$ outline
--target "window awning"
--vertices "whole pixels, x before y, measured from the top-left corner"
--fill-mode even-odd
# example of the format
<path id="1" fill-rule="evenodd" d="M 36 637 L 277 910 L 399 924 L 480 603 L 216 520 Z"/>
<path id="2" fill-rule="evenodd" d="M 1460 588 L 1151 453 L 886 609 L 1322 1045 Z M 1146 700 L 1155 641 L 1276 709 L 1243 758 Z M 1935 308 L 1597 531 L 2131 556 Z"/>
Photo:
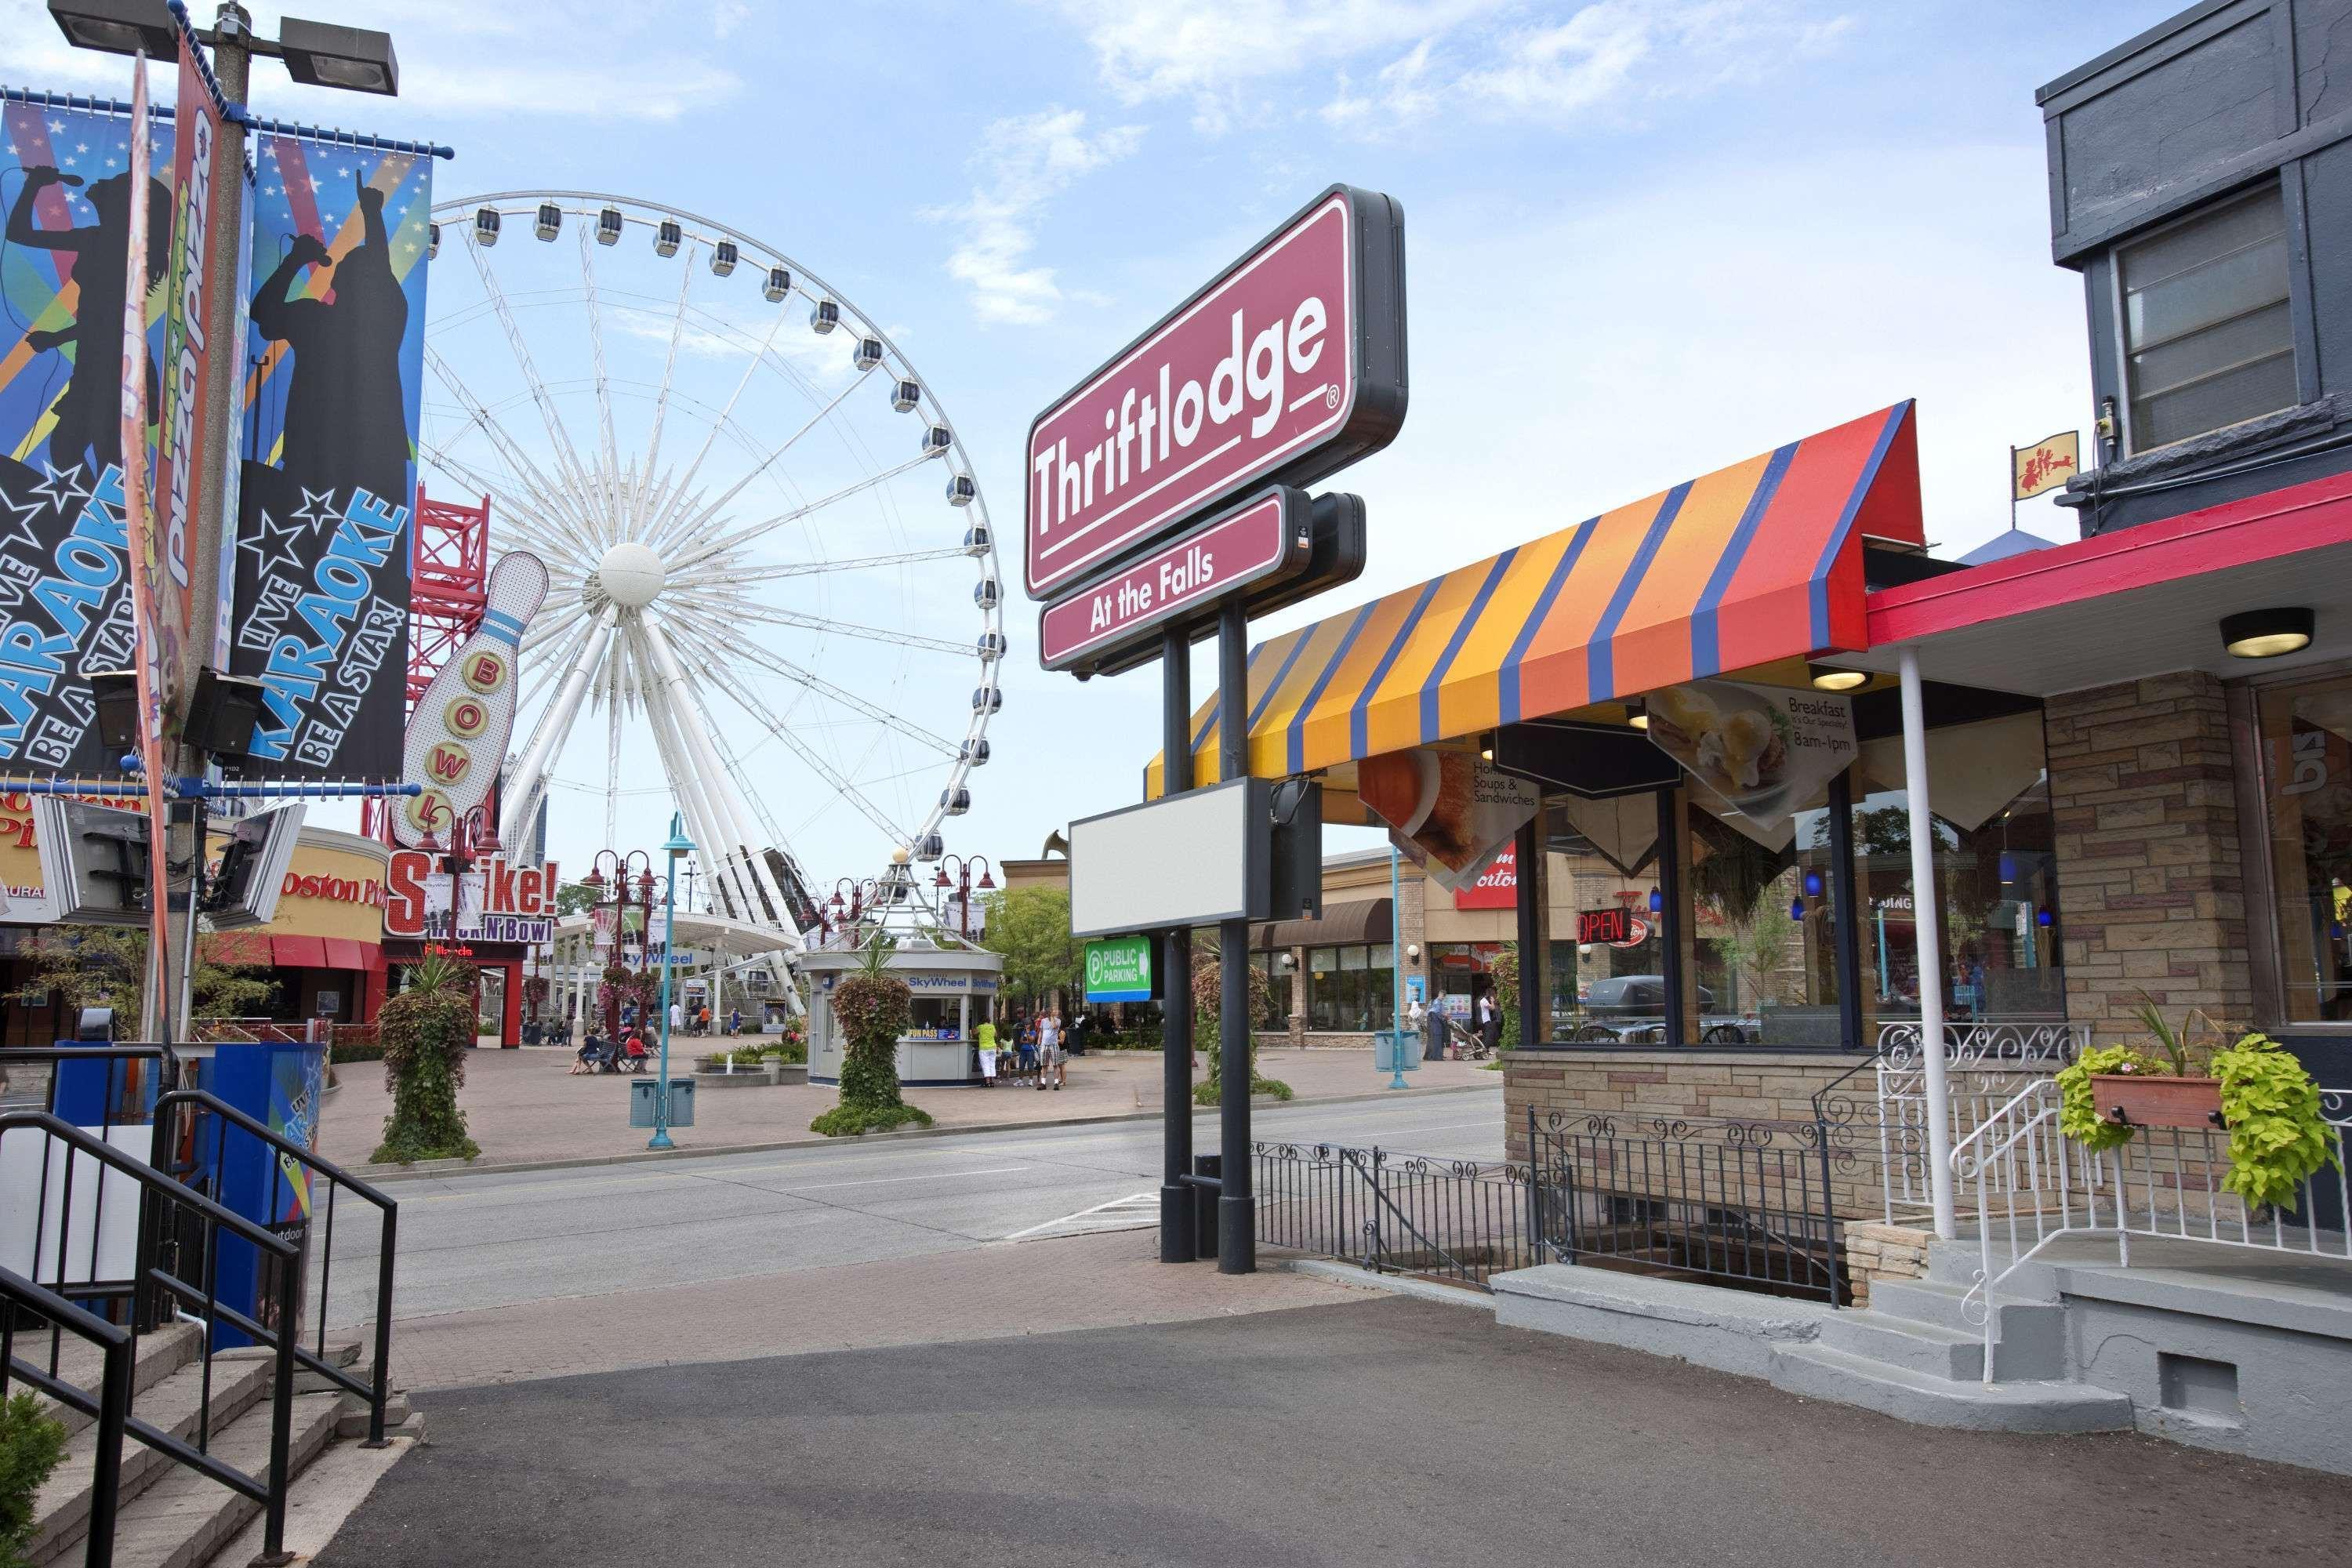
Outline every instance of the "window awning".
<path id="1" fill-rule="evenodd" d="M 1283 777 L 1790 658 L 1867 647 L 1863 539 L 1923 544 L 1913 403 L 1906 401 L 1259 644 L 1249 655 L 1250 771 L 1256 776 Z M 1218 777 L 1214 698 L 1194 714 L 1195 783 Z M 1158 758 L 1147 769 L 1147 795 L 1160 791 Z"/>
<path id="2" fill-rule="evenodd" d="M 1392 900 L 1382 897 L 1330 904 L 1320 919 L 1270 921 L 1253 928 L 1251 946 L 1257 951 L 1281 951 L 1288 948 L 1391 942 L 1393 939 Z"/>

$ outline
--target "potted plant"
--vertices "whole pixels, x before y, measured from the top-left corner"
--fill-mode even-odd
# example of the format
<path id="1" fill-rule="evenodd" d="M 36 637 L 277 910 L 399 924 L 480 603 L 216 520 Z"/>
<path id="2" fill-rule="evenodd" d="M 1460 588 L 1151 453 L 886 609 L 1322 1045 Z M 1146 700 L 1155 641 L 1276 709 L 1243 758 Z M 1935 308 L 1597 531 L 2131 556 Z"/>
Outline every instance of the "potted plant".
<path id="1" fill-rule="evenodd" d="M 2344 1169 L 2318 1088 L 2300 1061 L 2265 1035 L 2249 1030 L 2211 1052 L 2203 1062 L 2210 1077 L 2193 1077 L 2173 1070 L 2194 1061 L 2182 1037 L 2168 1030 L 2158 1032 L 2178 1053 L 2160 1058 L 2127 1044 L 2089 1050 L 2058 1074 L 2061 1131 L 2095 1152 L 2117 1148 L 2146 1126 L 2227 1131 L 2229 1169 L 2221 1185 L 2243 1199 L 2251 1213 L 2271 1208 L 2295 1212 L 2302 1185 L 2324 1167 Z"/>
<path id="2" fill-rule="evenodd" d="M 2114 1125 L 2207 1130 L 2222 1126 L 2220 1079 L 2193 1073 L 2192 1068 L 2209 1065 L 2211 1048 L 2205 1041 L 2220 1039 L 2221 1032 L 2201 1010 L 2191 1008 L 2177 1027 L 2167 1018 L 2155 998 L 2143 989 L 2137 1014 L 2158 1056 L 2126 1046 L 2087 1055 L 2110 1058 L 2088 1069 L 2089 1088 L 2100 1119 Z"/>

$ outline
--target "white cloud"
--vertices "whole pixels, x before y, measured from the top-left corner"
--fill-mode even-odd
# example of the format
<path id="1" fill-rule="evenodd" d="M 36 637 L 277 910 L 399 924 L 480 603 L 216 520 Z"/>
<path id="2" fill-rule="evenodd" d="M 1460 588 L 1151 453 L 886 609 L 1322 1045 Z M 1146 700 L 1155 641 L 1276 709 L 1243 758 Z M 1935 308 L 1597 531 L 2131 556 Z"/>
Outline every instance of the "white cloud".
<path id="1" fill-rule="evenodd" d="M 1050 109 L 1033 114 L 1003 119 L 989 124 L 971 162 L 982 177 L 967 202 L 928 211 L 925 216 L 961 223 L 965 236 L 946 264 L 949 273 L 970 289 L 975 312 L 985 324 L 1037 325 L 1048 320 L 1065 297 L 1052 268 L 1029 263 L 1036 243 L 1036 226 L 1047 204 L 1079 177 L 1132 154 L 1143 135 L 1139 127 L 1114 127 L 1089 137 L 1083 110 Z"/>
<path id="2" fill-rule="evenodd" d="M 751 7 L 741 0 L 720 0 L 712 9 L 712 26 L 715 36 L 722 41 L 733 35 L 742 23 L 750 19 L 751 13 Z"/>
<path id="3" fill-rule="evenodd" d="M 1766 70 L 1791 57 L 1811 55 L 1832 44 L 1849 24 L 1843 16 L 1819 14 L 1815 0 L 1595 0 L 1590 4 L 1528 6 L 1507 0 L 1242 0 L 1208 9 L 1186 0 L 1139 0 L 1111 8 L 1088 0 L 1062 0 L 1062 9 L 1092 45 L 1104 82 L 1130 103 L 1173 97 L 1191 100 L 1195 126 L 1213 134 L 1263 110 L 1262 86 L 1301 71 L 1337 68 L 1338 90 L 1320 114 L 1335 126 L 1372 133 L 1455 110 L 1481 116 L 1569 120 L 1643 98 L 1670 96 Z"/>

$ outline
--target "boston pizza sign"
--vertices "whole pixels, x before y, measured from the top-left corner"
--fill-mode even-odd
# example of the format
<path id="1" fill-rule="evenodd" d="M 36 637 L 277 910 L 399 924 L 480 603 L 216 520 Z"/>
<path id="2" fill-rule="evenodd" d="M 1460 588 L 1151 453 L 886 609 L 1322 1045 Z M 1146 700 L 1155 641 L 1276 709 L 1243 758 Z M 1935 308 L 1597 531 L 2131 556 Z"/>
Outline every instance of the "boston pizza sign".
<path id="1" fill-rule="evenodd" d="M 1400 208 L 1387 196 L 1338 184 L 1318 198 L 1035 419 L 1027 448 L 1025 586 L 1032 598 L 1059 597 L 1087 575 L 1131 555 L 1252 485 L 1307 485 L 1386 445 L 1402 426 L 1407 401 L 1402 226 Z"/>

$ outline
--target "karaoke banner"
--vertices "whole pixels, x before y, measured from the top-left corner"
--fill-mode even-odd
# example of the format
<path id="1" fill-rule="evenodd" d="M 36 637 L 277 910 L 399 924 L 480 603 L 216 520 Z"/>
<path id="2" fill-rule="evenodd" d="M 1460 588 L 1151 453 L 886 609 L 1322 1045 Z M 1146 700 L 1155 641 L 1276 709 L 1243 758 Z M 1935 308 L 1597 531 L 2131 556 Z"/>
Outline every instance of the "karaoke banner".
<path id="1" fill-rule="evenodd" d="M 172 127 L 150 123 L 146 189 L 133 194 L 129 120 L 113 114 L 13 102 L 0 106 L 0 769 L 117 774 L 119 762 L 99 742 L 85 670 L 131 668 L 135 657 L 128 541 L 122 513 L 122 327 L 134 287 L 142 300 L 147 333 L 147 471 L 153 472 L 173 214 L 169 175 L 174 162 Z M 133 199 L 146 202 L 148 245 L 135 280 L 128 245 Z"/>
<path id="2" fill-rule="evenodd" d="M 422 365 L 431 172 L 429 156 L 352 148 L 274 134 L 257 138 L 247 358 L 238 522 L 233 673 L 262 679 L 268 691 L 249 771 L 271 777 L 383 779 L 399 774 L 404 731 L 415 442 Z"/>

